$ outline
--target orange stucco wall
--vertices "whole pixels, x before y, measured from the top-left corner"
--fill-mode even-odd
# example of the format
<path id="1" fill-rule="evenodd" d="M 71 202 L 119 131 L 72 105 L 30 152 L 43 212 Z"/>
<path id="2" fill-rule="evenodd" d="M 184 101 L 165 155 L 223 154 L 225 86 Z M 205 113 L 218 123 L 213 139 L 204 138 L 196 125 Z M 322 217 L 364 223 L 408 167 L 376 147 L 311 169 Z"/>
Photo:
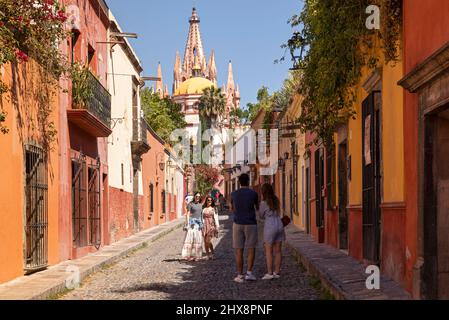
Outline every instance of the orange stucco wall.
<path id="1" fill-rule="evenodd" d="M 24 144 L 31 143 L 42 145 L 42 137 L 39 133 L 39 123 L 37 119 L 37 106 L 35 102 L 34 95 L 42 89 L 42 81 L 38 75 L 38 65 L 32 60 L 28 63 L 14 66 L 6 65 L 3 71 L 3 79 L 14 91 L 14 95 L 7 93 L 0 100 L 0 109 L 8 114 L 4 125 L 9 129 L 9 133 L 0 135 L 0 148 L 1 152 L 0 159 L 0 284 L 24 274 L 24 263 L 23 251 L 24 235 L 25 196 L 24 191 L 25 180 L 24 157 Z M 58 161 L 57 142 L 52 143 L 53 150 L 49 152 L 48 167 L 48 260 L 49 264 L 55 264 L 59 261 L 58 246 L 58 197 L 59 165 Z M 53 96 L 51 103 L 52 112 L 49 119 L 58 129 L 57 104 L 57 96 Z"/>
<path id="2" fill-rule="evenodd" d="M 149 152 L 142 156 L 142 169 L 143 189 L 144 193 L 143 200 L 143 207 L 144 227 L 147 228 L 155 226 L 165 222 L 169 218 L 168 213 L 164 216 L 162 216 L 162 202 L 161 193 L 165 188 L 165 170 L 161 171 L 159 167 L 159 162 L 163 161 L 165 162 L 167 156 L 164 152 L 164 146 L 158 138 L 153 133 L 148 131 L 147 134 L 148 143 L 151 148 Z M 154 211 L 150 213 L 150 184 L 153 184 L 154 196 L 153 200 L 154 206 Z M 167 196 L 166 201 L 170 198 Z M 167 209 L 169 207 L 167 202 Z"/>

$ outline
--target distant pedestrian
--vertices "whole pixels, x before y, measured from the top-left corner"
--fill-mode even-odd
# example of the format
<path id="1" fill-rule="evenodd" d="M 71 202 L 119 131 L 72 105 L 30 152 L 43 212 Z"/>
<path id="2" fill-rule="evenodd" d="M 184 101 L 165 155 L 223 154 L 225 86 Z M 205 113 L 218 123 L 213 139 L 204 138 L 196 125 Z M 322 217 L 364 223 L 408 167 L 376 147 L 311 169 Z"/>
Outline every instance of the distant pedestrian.
<path id="1" fill-rule="evenodd" d="M 187 232 L 182 251 L 182 258 L 183 258 L 189 261 L 193 261 L 201 259 L 202 257 L 203 235 L 202 237 L 203 219 L 202 215 L 203 207 L 201 201 L 201 193 L 195 193 L 194 200 L 187 205 L 186 226 Z"/>
<path id="2" fill-rule="evenodd" d="M 257 278 L 252 273 L 255 257 L 255 249 L 257 245 L 258 236 L 257 225 L 256 212 L 259 208 L 258 199 L 258 194 L 253 190 L 249 188 L 250 177 L 247 174 L 243 174 L 239 177 L 240 189 L 231 193 L 231 208 L 234 215 L 233 234 L 233 247 L 235 250 L 236 262 L 238 274 L 234 281 L 240 283 L 246 280 L 254 281 Z M 244 249 L 247 249 L 247 271 L 245 276 L 243 273 L 243 261 Z"/>
<path id="3" fill-rule="evenodd" d="M 203 229 L 202 229 L 205 247 L 206 254 L 209 260 L 214 259 L 215 254 L 214 249 L 212 242 L 212 238 L 218 238 L 218 223 L 216 215 L 215 205 L 212 197 L 208 196 L 205 201 L 204 205 L 203 214 Z"/>
<path id="4" fill-rule="evenodd" d="M 275 196 L 273 188 L 270 184 L 264 184 L 262 187 L 262 196 L 263 200 L 260 204 L 259 215 L 260 218 L 265 220 L 264 231 L 264 239 L 267 273 L 262 279 L 267 280 L 275 279 L 280 277 L 282 257 L 282 242 L 285 241 L 286 237 L 283 223 L 280 216 L 280 205 L 279 199 Z M 273 270 L 273 250 L 274 252 L 274 273 Z"/>

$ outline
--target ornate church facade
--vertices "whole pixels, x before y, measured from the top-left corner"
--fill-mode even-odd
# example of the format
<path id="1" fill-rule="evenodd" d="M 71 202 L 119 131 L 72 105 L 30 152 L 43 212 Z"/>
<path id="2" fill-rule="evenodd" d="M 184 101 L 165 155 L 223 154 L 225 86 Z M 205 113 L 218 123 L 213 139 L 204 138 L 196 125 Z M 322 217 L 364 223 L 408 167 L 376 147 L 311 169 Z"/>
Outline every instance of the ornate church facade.
<path id="1" fill-rule="evenodd" d="M 176 53 L 173 75 L 172 96 L 173 101 L 181 106 L 186 121 L 189 134 L 195 141 L 200 124 L 198 104 L 204 89 L 214 86 L 218 89 L 218 76 L 215 58 L 215 52 L 212 50 L 210 57 L 207 61 L 200 30 L 200 20 L 197 11 L 194 7 L 189 22 L 190 25 L 183 59 L 182 61 L 178 50 Z M 235 84 L 232 63 L 230 60 L 228 67 L 227 83 L 222 86 L 221 90 L 226 100 L 225 114 L 220 115 L 220 122 L 224 128 L 229 127 L 231 111 L 235 108 L 240 108 L 240 95 L 239 86 Z M 156 83 L 156 91 L 162 98 L 168 96 L 167 86 L 163 85 L 161 68 L 159 64 L 158 69 L 158 76 L 161 80 Z"/>

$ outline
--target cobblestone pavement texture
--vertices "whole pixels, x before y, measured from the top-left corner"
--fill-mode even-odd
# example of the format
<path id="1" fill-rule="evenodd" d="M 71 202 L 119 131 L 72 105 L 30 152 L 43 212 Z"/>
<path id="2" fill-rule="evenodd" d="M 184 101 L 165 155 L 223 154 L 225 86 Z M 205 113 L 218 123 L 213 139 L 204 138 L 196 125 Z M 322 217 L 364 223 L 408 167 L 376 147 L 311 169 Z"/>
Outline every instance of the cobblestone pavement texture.
<path id="1" fill-rule="evenodd" d="M 311 278 L 303 272 L 291 253 L 284 246 L 283 253 L 283 263 L 280 279 L 268 280 L 260 280 L 266 271 L 262 240 L 258 243 L 254 273 L 259 280 L 253 282 L 235 283 L 233 280 L 236 275 L 234 252 L 232 248 L 232 221 L 223 215 L 222 227 L 219 238 L 214 241 L 216 251 L 215 260 L 192 262 L 181 261 L 181 251 L 185 233 L 182 229 L 176 230 L 153 243 L 147 247 L 135 252 L 117 263 L 94 274 L 85 280 L 80 287 L 67 293 L 60 299 L 73 300 L 200 300 L 312 300 L 320 299 L 320 292 L 310 285 Z M 258 226 L 261 240 L 262 227 Z"/>

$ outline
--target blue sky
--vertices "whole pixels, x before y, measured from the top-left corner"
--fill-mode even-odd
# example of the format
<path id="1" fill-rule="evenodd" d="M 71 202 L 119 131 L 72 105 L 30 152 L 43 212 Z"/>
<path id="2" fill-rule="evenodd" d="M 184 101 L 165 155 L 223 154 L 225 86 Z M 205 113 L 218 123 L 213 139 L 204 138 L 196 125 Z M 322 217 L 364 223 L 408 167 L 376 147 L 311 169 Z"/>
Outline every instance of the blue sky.
<path id="1" fill-rule="evenodd" d="M 218 82 L 220 86 L 226 82 L 228 61 L 232 60 L 235 80 L 240 86 L 242 108 L 248 103 L 256 101 L 257 90 L 264 85 L 270 88 L 270 92 L 277 90 L 287 76 L 291 64 L 288 59 L 281 64 L 274 64 L 273 60 L 281 58 L 285 50 L 279 47 L 292 35 L 292 30 L 286 21 L 295 13 L 299 13 L 302 7 L 302 0 L 158 0 L 105 0 L 125 32 L 137 32 L 140 38 L 129 40 L 142 61 L 145 76 L 155 76 L 158 62 L 162 64 L 164 81 L 168 86 L 171 93 L 175 55 L 177 48 L 183 56 L 189 25 L 188 20 L 194 5 L 197 9 L 201 20 L 200 26 L 207 59 L 214 48 L 218 72 Z"/>

